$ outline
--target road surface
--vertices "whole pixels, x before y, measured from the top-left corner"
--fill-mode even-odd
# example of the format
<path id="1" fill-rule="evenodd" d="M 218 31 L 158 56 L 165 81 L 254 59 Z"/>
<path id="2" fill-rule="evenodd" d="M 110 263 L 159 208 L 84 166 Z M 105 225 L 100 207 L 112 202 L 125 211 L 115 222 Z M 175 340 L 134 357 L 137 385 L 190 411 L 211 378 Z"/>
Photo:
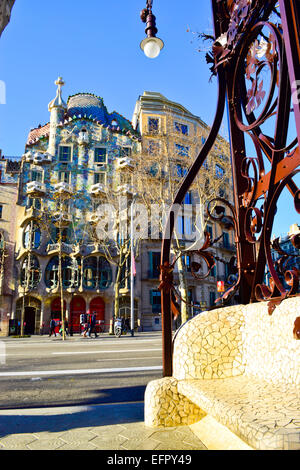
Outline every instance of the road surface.
<path id="1" fill-rule="evenodd" d="M 143 401 L 145 388 L 149 381 L 162 377 L 162 350 L 161 333 L 157 332 L 137 333 L 133 338 L 129 335 L 116 338 L 107 334 L 100 335 L 97 339 L 91 339 L 75 336 L 64 341 L 60 338 L 36 337 L 20 339 L 4 338 L 0 343 L 0 409 L 30 408 L 35 407 L 64 406 L 109 403 L 121 403 Z"/>

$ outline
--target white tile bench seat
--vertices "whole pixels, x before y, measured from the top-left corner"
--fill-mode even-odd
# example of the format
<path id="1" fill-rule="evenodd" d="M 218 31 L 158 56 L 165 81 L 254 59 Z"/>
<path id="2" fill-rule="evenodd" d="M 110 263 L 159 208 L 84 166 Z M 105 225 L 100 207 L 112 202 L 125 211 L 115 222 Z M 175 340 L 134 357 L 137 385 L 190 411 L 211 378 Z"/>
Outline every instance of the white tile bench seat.
<path id="1" fill-rule="evenodd" d="M 183 380 L 178 382 L 178 392 L 183 395 L 234 433 L 254 449 L 300 450 L 300 398 L 299 387 L 285 384 L 275 385 L 254 377 L 242 375 L 235 377 L 224 379 L 203 380 L 199 379 L 193 380 Z"/>
<path id="2" fill-rule="evenodd" d="M 164 427 L 196 424 L 210 417 L 232 432 L 253 449 L 300 450 L 300 342 L 294 335 L 295 320 L 300 316 L 300 295 L 283 301 L 270 315 L 267 302 L 254 304 L 228 307 L 201 313 L 188 322 L 179 330 L 174 343 L 173 366 L 173 376 L 150 382 L 146 388 L 145 399 L 145 425 L 152 427 Z"/>

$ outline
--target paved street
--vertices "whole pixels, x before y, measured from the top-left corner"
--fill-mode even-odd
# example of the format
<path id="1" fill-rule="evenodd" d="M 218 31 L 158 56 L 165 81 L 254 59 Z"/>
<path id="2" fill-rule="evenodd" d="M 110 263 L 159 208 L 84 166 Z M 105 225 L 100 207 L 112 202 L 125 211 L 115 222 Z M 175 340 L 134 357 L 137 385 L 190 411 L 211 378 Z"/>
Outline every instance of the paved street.
<path id="1" fill-rule="evenodd" d="M 0 344 L 0 450 L 112 450 L 121 451 L 144 450 L 162 451 L 171 450 L 182 450 L 189 451 L 207 449 L 188 426 L 168 429 L 147 429 L 144 424 L 144 390 L 150 380 L 162 377 L 161 333 L 150 333 L 137 333 L 135 337 L 124 336 L 119 339 L 105 334 L 96 339 L 85 339 L 78 336 L 69 337 L 64 343 L 61 338 L 35 337 L 24 339 L 3 338 Z"/>
<path id="2" fill-rule="evenodd" d="M 95 339 L 89 339 L 78 336 L 68 337 L 66 341 L 62 341 L 61 337 L 35 337 L 24 339 L 5 338 L 1 343 L 0 380 L 0 409 L 49 406 L 93 405 L 93 404 L 143 401 L 145 387 L 150 380 L 162 377 L 161 333 L 138 333 L 133 338 L 129 335 L 118 338 L 104 334 Z"/>

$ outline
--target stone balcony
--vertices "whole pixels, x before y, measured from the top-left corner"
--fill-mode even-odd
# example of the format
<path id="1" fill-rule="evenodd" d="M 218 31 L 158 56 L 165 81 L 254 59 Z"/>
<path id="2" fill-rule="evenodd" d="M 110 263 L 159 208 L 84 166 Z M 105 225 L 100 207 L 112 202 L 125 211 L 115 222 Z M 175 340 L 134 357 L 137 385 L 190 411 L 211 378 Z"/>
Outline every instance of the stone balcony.
<path id="1" fill-rule="evenodd" d="M 47 163 L 52 163 L 53 159 L 53 158 L 50 154 L 46 153 L 42 153 L 36 152 L 33 156 L 33 162 L 34 164 Z"/>
<path id="2" fill-rule="evenodd" d="M 104 185 L 102 184 L 98 183 L 96 184 L 91 186 L 90 190 L 90 194 L 95 197 L 102 197 L 106 195 L 106 189 Z"/>
<path id="3" fill-rule="evenodd" d="M 36 181 L 32 181 L 32 182 L 27 183 L 26 190 L 27 195 L 33 197 L 40 197 L 45 195 L 46 193 L 46 188 L 45 184 Z"/>
<path id="4" fill-rule="evenodd" d="M 58 243 L 54 243 L 56 244 L 48 244 L 46 250 L 47 254 L 50 255 L 58 254 L 60 249 L 60 244 Z M 68 244 L 63 242 L 61 245 L 61 249 L 63 253 L 70 255 L 73 251 L 73 246 L 72 244 Z"/>
<path id="5" fill-rule="evenodd" d="M 133 161 L 131 158 L 127 157 L 122 157 L 124 158 L 119 158 L 116 163 L 116 168 L 117 170 L 126 169 L 133 170 L 134 168 Z"/>
<path id="6" fill-rule="evenodd" d="M 54 192 L 57 194 L 65 196 L 71 196 L 73 192 L 70 184 L 63 182 L 61 182 L 54 185 Z"/>
<path id="7" fill-rule="evenodd" d="M 28 152 L 23 155 L 23 159 L 24 158 L 26 163 L 42 164 L 45 163 L 52 163 L 53 159 L 53 156 L 48 153 L 45 153 L 28 151 Z"/>
<path id="8" fill-rule="evenodd" d="M 72 221 L 72 216 L 68 212 L 62 211 L 58 211 L 53 214 L 52 222 L 53 220 L 54 225 L 63 227 L 69 225 Z"/>

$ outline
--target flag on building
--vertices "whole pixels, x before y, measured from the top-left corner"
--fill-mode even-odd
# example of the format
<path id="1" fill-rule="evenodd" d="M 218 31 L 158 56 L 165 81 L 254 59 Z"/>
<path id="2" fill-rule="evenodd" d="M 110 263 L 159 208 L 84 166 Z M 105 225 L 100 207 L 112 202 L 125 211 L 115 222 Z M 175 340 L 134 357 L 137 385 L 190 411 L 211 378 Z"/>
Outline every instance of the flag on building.
<path id="1" fill-rule="evenodd" d="M 136 266 L 134 254 L 132 252 L 132 270 L 133 276 L 136 276 Z"/>

